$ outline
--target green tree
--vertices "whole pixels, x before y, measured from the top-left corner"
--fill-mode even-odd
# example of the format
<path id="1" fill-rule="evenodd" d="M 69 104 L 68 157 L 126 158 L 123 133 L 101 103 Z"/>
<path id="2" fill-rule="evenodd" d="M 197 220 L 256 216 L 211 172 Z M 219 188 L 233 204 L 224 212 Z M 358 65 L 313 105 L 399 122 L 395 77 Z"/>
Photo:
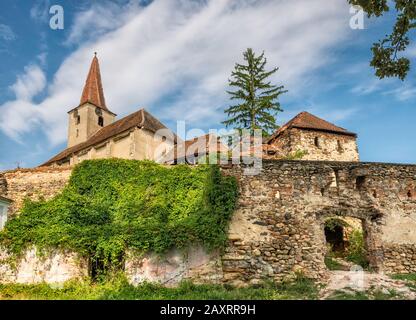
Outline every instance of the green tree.
<path id="1" fill-rule="evenodd" d="M 347 0 L 351 5 L 360 5 L 369 17 L 379 17 L 390 10 L 393 4 L 397 14 L 396 21 L 391 34 L 384 36 L 386 37 L 373 44 L 372 50 L 373 56 L 370 65 L 375 68 L 377 76 L 381 79 L 385 77 L 397 77 L 404 81 L 410 69 L 410 60 L 402 55 L 406 50 L 410 44 L 409 33 L 416 28 L 416 0 L 396 0 L 392 1 L 384 0 Z"/>
<path id="2" fill-rule="evenodd" d="M 270 71 L 266 71 L 265 68 L 267 61 L 263 52 L 260 56 L 256 56 L 253 50 L 249 48 L 243 53 L 245 64 L 236 64 L 234 71 L 232 71 L 229 81 L 230 86 L 237 89 L 234 91 L 226 91 L 232 97 L 229 99 L 238 101 L 238 103 L 228 107 L 225 111 L 229 118 L 223 122 L 227 127 L 232 126 L 237 129 L 263 129 L 263 135 L 267 135 L 278 127 L 275 121 L 275 115 L 282 110 L 278 101 L 278 97 L 283 93 L 285 93 L 284 86 L 278 86 L 272 85 L 268 78 L 279 69 L 275 68 Z"/>

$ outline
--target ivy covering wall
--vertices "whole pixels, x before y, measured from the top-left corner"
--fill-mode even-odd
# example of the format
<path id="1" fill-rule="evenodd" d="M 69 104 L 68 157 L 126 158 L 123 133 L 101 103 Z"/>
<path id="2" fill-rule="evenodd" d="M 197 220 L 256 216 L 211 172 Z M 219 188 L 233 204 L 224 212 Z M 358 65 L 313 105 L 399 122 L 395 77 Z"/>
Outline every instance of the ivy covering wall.
<path id="1" fill-rule="evenodd" d="M 109 265 L 120 263 L 127 248 L 136 249 L 141 252 L 151 251 L 162 253 L 173 247 L 184 248 L 191 244 L 200 243 L 208 249 L 221 248 L 226 242 L 228 222 L 235 206 L 237 195 L 237 185 L 234 177 L 223 176 L 216 165 L 204 165 L 193 167 L 182 165 L 166 167 L 147 161 L 112 159 L 84 161 L 74 169 L 68 184 L 60 194 L 48 201 L 34 201 L 26 200 L 20 214 L 7 222 L 5 229 L 0 234 L 0 245 L 5 246 L 13 256 L 19 256 L 24 250 L 33 245 L 42 251 L 52 248 L 68 249 L 77 252 L 82 256 Z"/>

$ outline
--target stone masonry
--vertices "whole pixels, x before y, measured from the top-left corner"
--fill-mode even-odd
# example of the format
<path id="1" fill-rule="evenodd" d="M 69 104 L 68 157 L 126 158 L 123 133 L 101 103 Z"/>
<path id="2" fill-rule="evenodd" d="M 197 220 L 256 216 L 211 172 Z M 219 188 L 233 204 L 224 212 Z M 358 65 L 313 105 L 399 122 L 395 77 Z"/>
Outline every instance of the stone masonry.
<path id="1" fill-rule="evenodd" d="M 56 250 L 44 256 L 38 254 L 35 248 L 27 250 L 16 266 L 8 262 L 9 256 L 5 250 L 0 250 L 0 283 L 19 283 L 26 284 L 46 282 L 47 283 L 62 283 L 68 280 L 75 279 L 81 279 L 88 276 L 88 265 L 86 259 L 81 259 L 78 255 L 71 252 L 63 252 Z"/>
<path id="2" fill-rule="evenodd" d="M 264 279 L 280 280 L 293 277 L 296 272 L 302 272 L 307 276 L 320 280 L 326 280 L 328 272 L 323 261 L 327 248 L 324 232 L 325 221 L 336 216 L 359 219 L 363 226 L 370 265 L 375 270 L 388 273 L 405 273 L 416 272 L 416 165 L 346 162 L 264 160 L 260 174 L 252 176 L 244 175 L 244 166 L 226 165 L 222 167 L 223 174 L 236 176 L 239 182 L 240 194 L 237 207 L 230 224 L 228 245 L 223 253 L 208 253 L 200 248 L 191 248 L 186 252 L 171 251 L 163 258 L 150 253 L 143 255 L 126 257 L 125 272 L 132 283 L 137 284 L 146 280 L 172 285 L 183 279 L 191 279 L 197 282 L 226 283 L 239 286 L 257 283 Z M 36 200 L 40 197 L 50 198 L 59 192 L 66 185 L 71 172 L 70 168 L 49 168 L 0 172 L 0 185 L 3 195 L 15 201 L 12 210 L 12 215 L 16 214 L 26 196 Z M 21 273 L 21 279 L 50 280 L 36 276 L 36 270 L 45 270 L 29 252 L 23 265 L 26 275 Z M 80 263 L 78 272 L 71 263 L 71 275 L 87 274 L 88 266 Z M 63 276 L 54 273 L 53 279 L 68 279 Z"/>
<path id="3" fill-rule="evenodd" d="M 324 262 L 326 247 L 324 232 L 324 224 L 326 219 L 337 216 L 358 218 L 363 222 L 368 257 L 371 267 L 378 271 L 389 273 L 403 273 L 416 272 L 416 166 L 352 162 L 292 161 L 264 161 L 261 174 L 253 176 L 244 176 L 241 167 L 235 166 L 223 167 L 223 173 L 238 177 L 240 188 L 240 195 L 238 207 L 232 219 L 229 234 L 229 244 L 222 259 L 223 263 L 224 280 L 237 284 L 256 282 L 263 278 L 271 278 L 278 280 L 292 276 L 294 272 L 301 271 L 311 278 L 325 279 L 327 271 Z"/>
<path id="4" fill-rule="evenodd" d="M 294 128 L 290 128 L 283 133 L 270 145 L 282 150 L 283 155 L 288 155 L 293 154 L 297 151 L 302 151 L 306 153 L 302 158 L 302 160 L 313 160 L 349 161 L 359 161 L 359 156 L 356 138 L 357 137 L 313 130 L 307 130 Z M 266 158 L 273 159 L 270 155 Z M 281 158 L 280 153 L 276 156 Z"/>
<path id="5" fill-rule="evenodd" d="M 8 214 L 9 218 L 14 216 L 21 207 L 24 199 L 28 198 L 32 200 L 38 200 L 42 198 L 49 199 L 61 191 L 68 181 L 72 171 L 72 167 L 41 167 L 43 168 L 25 169 L 17 169 L 0 173 L 0 195 L 2 195 L 13 200 Z"/>

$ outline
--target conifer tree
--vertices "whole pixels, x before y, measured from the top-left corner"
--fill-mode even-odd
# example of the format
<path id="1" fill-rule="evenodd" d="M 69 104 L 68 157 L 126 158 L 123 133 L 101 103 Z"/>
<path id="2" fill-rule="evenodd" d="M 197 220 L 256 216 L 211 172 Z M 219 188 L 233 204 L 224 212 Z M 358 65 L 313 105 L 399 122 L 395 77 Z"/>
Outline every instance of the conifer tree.
<path id="1" fill-rule="evenodd" d="M 237 129 L 250 129 L 252 133 L 254 129 L 262 129 L 264 137 L 279 127 L 275 123 L 275 115 L 282 110 L 278 101 L 279 96 L 286 92 L 283 86 L 272 85 L 268 78 L 279 69 L 275 68 L 270 71 L 266 71 L 265 68 L 267 61 L 263 53 L 257 57 L 252 49 L 248 48 L 243 54 L 244 58 L 244 64 L 236 64 L 234 71 L 232 71 L 229 81 L 230 86 L 237 89 L 234 91 L 227 91 L 232 101 L 238 101 L 235 105 L 229 106 L 224 112 L 228 114 L 228 119 L 222 122 L 228 127 L 231 126 Z"/>

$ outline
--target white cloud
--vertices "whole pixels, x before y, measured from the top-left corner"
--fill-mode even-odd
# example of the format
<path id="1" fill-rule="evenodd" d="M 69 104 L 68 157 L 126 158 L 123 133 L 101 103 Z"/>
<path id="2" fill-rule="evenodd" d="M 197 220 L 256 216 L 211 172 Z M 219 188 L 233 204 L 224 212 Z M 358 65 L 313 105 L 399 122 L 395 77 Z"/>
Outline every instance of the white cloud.
<path id="1" fill-rule="evenodd" d="M 415 98 L 416 96 L 416 87 L 414 87 L 410 85 L 402 85 L 397 88 L 386 92 L 385 94 L 392 94 L 400 101 L 404 101 Z"/>
<path id="2" fill-rule="evenodd" d="M 30 65 L 25 68 L 25 72 L 21 75 L 18 76 L 16 82 L 9 88 L 14 92 L 16 99 L 5 103 L 0 107 L 0 110 L 4 113 L 0 118 L 0 127 L 7 135 L 20 142 L 20 134 L 30 132 L 36 124 L 38 126 L 40 119 L 38 110 L 31 100 L 44 89 L 46 85 L 46 78 L 44 72 L 36 65 Z"/>
<path id="3" fill-rule="evenodd" d="M 0 24 L 0 40 L 7 41 L 11 41 L 16 39 L 16 36 L 10 26 L 4 24 Z"/>
<path id="4" fill-rule="evenodd" d="M 381 80 L 378 78 L 374 76 L 370 75 L 368 79 L 366 76 L 366 79 L 361 81 L 361 84 L 354 86 L 351 90 L 352 93 L 360 95 L 364 95 L 371 94 L 373 93 L 381 90 L 385 82 L 391 82 L 391 79 L 385 79 Z"/>
<path id="5" fill-rule="evenodd" d="M 372 75 L 369 75 L 360 79 L 361 84 L 354 86 L 351 90 L 352 93 L 359 95 L 366 95 L 370 94 L 377 93 L 384 95 L 392 95 L 397 100 L 402 102 L 410 99 L 416 97 L 416 87 L 412 84 L 412 80 L 408 79 L 404 82 L 395 78 L 390 78 L 380 79 Z"/>
<path id="6" fill-rule="evenodd" d="M 21 100 L 30 101 L 33 97 L 39 93 L 45 88 L 46 84 L 46 78 L 44 73 L 39 66 L 35 65 L 30 65 L 25 68 L 25 73 L 18 76 L 16 82 L 9 88 L 13 91 L 15 95 L 17 100 Z"/>
<path id="7" fill-rule="evenodd" d="M 129 18 L 136 13 L 140 6 L 138 2 L 131 2 L 126 5 L 122 6 L 117 5 L 116 3 L 103 2 L 101 3 L 94 3 L 91 7 L 77 15 L 74 20 L 72 27 L 70 29 L 69 35 L 65 41 L 66 45 L 78 44 L 87 41 L 91 39 L 95 39 L 100 36 L 123 25 L 126 21 Z"/>
<path id="8" fill-rule="evenodd" d="M 35 21 L 41 23 L 47 22 L 49 17 L 50 0 L 36 0 L 31 8 L 30 13 L 30 17 Z"/>
<path id="9" fill-rule="evenodd" d="M 112 4 L 107 9 L 119 13 L 124 23 L 120 24 L 111 13 L 103 14 L 106 7 L 102 6 L 100 11 L 81 12 L 75 21 L 81 22 L 72 28 L 67 43 L 80 43 L 80 47 L 64 60 L 48 87 L 48 96 L 39 104 L 19 104 L 19 100 L 14 102 L 8 102 L 0 106 L 0 128 L 12 137 L 16 137 L 40 125 L 52 144 L 62 143 L 66 138 L 66 111 L 78 104 L 82 89 L 93 52 L 98 50 L 107 103 L 111 110 L 121 115 L 125 115 L 143 106 L 163 120 L 176 120 L 183 119 L 192 121 L 191 126 L 217 126 L 224 116 L 222 108 L 229 103 L 225 93 L 228 78 L 235 62 L 242 59 L 241 52 L 249 46 L 258 52 L 265 50 L 270 67 L 279 65 L 280 69 L 273 80 L 278 84 L 284 84 L 292 96 L 301 92 L 310 75 L 332 58 L 331 48 L 343 42 L 350 33 L 348 7 L 345 1 L 309 0 L 256 1 L 250 0 L 216 0 L 199 2 L 182 0 L 156 0 L 146 7 L 128 6 L 125 10 L 117 11 Z M 93 35 L 82 36 L 87 29 L 98 28 Z M 5 120 L 7 115 L 13 119 Z"/>

